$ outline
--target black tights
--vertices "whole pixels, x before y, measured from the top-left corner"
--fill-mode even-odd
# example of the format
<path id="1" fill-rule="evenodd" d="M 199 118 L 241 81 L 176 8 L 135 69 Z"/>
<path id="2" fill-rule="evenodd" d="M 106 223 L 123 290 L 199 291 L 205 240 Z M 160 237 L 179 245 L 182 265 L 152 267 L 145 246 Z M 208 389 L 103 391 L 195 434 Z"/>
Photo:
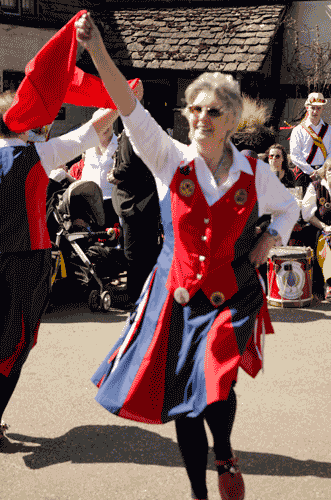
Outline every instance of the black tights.
<path id="1" fill-rule="evenodd" d="M 7 377 L 0 373 L 0 422 L 1 424 L 2 417 L 5 409 L 13 393 L 17 383 L 20 375 L 21 369 L 14 371 L 12 371 L 8 377 Z"/>
<path id="2" fill-rule="evenodd" d="M 219 401 L 207 406 L 203 413 L 196 418 L 182 417 L 176 420 L 176 428 L 178 444 L 184 461 L 186 470 L 190 480 L 194 498 L 203 499 L 207 498 L 206 474 L 208 450 L 208 444 L 207 437 L 204 426 L 204 418 L 206 420 L 214 439 L 214 449 L 216 460 L 226 460 L 232 456 L 230 437 L 234 421 L 236 406 L 236 396 L 232 387 L 227 401 Z"/>

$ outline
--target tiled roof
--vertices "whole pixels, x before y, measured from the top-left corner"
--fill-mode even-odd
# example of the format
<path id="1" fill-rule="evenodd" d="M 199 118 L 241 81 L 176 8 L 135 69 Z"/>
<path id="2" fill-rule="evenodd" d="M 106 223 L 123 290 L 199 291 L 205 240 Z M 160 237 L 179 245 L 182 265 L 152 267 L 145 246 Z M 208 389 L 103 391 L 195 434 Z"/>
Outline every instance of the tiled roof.
<path id="1" fill-rule="evenodd" d="M 229 72 L 238 71 L 256 72 L 260 70 L 269 48 L 286 8 L 284 4 L 234 7 L 195 7 L 161 8 L 120 10 L 112 12 L 112 21 L 105 21 L 105 41 L 109 51 L 118 64 L 144 68 L 208 70 Z"/>

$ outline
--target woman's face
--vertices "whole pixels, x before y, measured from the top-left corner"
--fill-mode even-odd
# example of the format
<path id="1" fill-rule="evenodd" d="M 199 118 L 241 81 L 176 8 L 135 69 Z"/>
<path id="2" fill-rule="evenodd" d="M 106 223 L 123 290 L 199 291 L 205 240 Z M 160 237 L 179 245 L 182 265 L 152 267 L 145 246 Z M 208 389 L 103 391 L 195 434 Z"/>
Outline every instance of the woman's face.
<path id="1" fill-rule="evenodd" d="M 223 110 L 223 104 L 221 100 L 217 99 L 212 91 L 201 91 L 196 98 L 190 107 L 194 111 L 189 113 L 189 118 L 190 136 L 191 140 L 195 142 L 203 149 L 207 149 L 212 153 L 212 148 L 220 145 L 228 136 L 228 132 L 233 130 L 235 123 L 235 118 L 233 112 L 227 112 Z M 218 114 L 220 116 L 213 116 Z"/>
<path id="2" fill-rule="evenodd" d="M 275 148 L 271 148 L 269 154 L 268 159 L 271 170 L 275 172 L 279 172 L 282 168 L 283 158 L 282 150 Z"/>

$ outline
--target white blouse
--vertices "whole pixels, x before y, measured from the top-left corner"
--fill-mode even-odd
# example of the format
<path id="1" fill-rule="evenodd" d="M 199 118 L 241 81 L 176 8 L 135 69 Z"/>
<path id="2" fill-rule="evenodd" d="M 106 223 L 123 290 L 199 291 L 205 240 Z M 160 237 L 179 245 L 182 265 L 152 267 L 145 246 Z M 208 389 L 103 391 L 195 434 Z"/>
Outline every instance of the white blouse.
<path id="1" fill-rule="evenodd" d="M 147 110 L 137 101 L 135 109 L 129 116 L 122 117 L 126 131 L 135 150 L 154 175 L 160 200 L 164 199 L 176 169 L 182 161 L 189 163 L 194 159 L 197 178 L 208 203 L 210 207 L 227 192 L 239 178 L 241 171 L 253 175 L 249 161 L 231 144 L 233 155 L 233 163 L 230 169 L 227 181 L 219 187 L 201 155 L 200 157 L 194 142 L 188 146 L 173 139 L 160 127 Z M 299 210 L 296 200 L 265 163 L 258 159 L 256 171 L 256 187 L 259 209 L 259 215 L 266 213 L 272 214 L 272 221 L 270 227 L 278 231 L 282 238 L 283 246 L 287 243 L 292 229 L 299 217 Z"/>
<path id="2" fill-rule="evenodd" d="M 95 147 L 87 150 L 85 157 L 81 180 L 95 181 L 99 185 L 103 193 L 103 198 L 107 199 L 111 198 L 113 185 L 107 181 L 107 174 L 113 165 L 113 156 L 117 148 L 118 144 L 117 138 L 115 134 L 113 134 L 112 138 L 105 152 L 101 155 L 98 154 Z"/>

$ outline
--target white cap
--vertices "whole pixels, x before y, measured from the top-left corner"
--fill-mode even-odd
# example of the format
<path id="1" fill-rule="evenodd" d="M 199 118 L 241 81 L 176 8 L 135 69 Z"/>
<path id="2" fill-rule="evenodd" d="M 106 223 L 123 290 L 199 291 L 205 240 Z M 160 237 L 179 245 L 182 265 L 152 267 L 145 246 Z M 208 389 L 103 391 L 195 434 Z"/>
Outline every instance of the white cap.
<path id="1" fill-rule="evenodd" d="M 314 92 L 315 93 L 310 93 L 305 103 L 305 106 L 313 105 L 316 106 L 322 106 L 326 104 L 327 102 L 322 93 Z"/>

